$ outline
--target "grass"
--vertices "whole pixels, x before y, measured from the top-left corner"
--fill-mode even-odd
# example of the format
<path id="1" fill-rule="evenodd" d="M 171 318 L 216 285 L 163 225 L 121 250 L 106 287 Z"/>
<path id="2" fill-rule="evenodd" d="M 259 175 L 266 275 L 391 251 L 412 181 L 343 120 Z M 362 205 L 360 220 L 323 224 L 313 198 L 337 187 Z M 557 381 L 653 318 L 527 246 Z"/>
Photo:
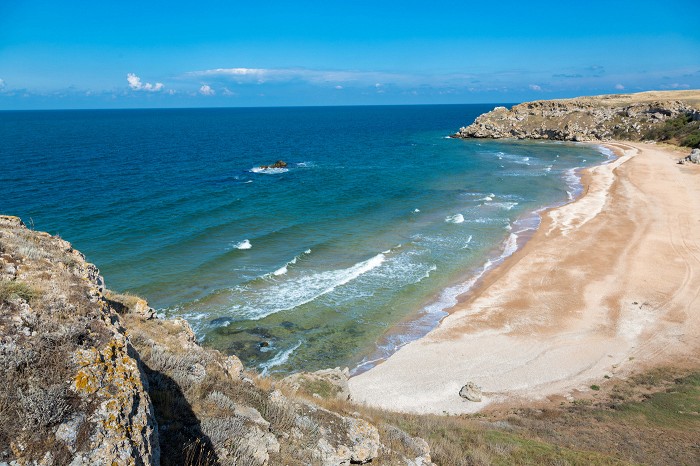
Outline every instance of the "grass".
<path id="1" fill-rule="evenodd" d="M 612 416 L 621 420 L 638 421 L 666 429 L 679 430 L 693 429 L 700 434 L 700 373 L 696 373 L 674 380 L 672 384 L 662 391 L 645 396 L 643 401 L 627 403 L 618 408 Z"/>
<path id="2" fill-rule="evenodd" d="M 25 301 L 30 302 L 37 298 L 40 294 L 39 291 L 35 288 L 22 281 L 16 280 L 11 281 L 0 281 L 0 302 L 6 302 L 19 297 Z"/>

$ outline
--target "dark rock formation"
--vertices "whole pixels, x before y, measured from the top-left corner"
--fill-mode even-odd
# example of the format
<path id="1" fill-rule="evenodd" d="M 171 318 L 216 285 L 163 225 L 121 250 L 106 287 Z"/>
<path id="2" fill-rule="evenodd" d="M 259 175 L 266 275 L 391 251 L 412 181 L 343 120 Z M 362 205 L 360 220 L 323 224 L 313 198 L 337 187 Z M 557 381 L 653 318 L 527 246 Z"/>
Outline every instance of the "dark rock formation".
<path id="1" fill-rule="evenodd" d="M 289 165 L 288 164 L 281 160 L 277 160 L 274 164 L 268 165 L 261 165 L 260 168 L 263 169 L 285 168 Z"/>

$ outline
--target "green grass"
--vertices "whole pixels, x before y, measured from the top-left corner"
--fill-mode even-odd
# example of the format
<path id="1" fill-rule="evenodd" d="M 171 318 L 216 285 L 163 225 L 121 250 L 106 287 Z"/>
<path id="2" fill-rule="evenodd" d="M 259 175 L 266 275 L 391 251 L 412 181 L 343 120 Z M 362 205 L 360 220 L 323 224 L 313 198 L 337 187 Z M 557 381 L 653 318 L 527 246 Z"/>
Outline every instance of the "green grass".
<path id="1" fill-rule="evenodd" d="M 15 280 L 16 281 L 0 281 L 0 302 L 5 302 L 18 297 L 23 299 L 28 302 L 30 302 L 39 296 L 39 292 L 34 288 L 23 282 Z"/>
<path id="2" fill-rule="evenodd" d="M 336 396 L 339 392 L 341 390 L 339 386 L 334 385 L 327 381 L 321 380 L 320 379 L 316 380 L 303 379 L 300 384 L 300 388 L 305 392 L 310 395 L 317 394 L 323 398 L 332 398 Z"/>
<path id="3" fill-rule="evenodd" d="M 630 418 L 643 421 L 656 426 L 668 429 L 687 429 L 691 428 L 700 431 L 700 373 L 696 373 L 677 380 L 664 391 L 653 394 L 643 401 L 623 404 L 613 416 L 624 418 Z"/>

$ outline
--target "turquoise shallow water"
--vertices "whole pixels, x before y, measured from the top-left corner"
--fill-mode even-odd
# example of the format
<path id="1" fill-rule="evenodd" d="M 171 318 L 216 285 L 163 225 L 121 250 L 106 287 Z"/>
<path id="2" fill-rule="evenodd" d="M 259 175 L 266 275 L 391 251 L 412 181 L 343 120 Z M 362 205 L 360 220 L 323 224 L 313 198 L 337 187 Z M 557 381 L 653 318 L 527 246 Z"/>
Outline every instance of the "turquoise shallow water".
<path id="1" fill-rule="evenodd" d="M 267 373 L 348 365 L 361 370 L 434 327 L 459 294 L 467 291 L 475 278 L 513 251 L 519 238 L 537 225 L 536 209 L 565 202 L 576 194 L 577 180 L 573 169 L 603 162 L 608 154 L 594 146 L 537 142 L 453 140 L 445 137 L 495 105 L 17 112 L 0 112 L 0 212 L 20 216 L 28 223 L 69 240 L 99 266 L 110 288 L 141 294 L 166 315 L 186 316 L 204 342 L 236 355 Z M 255 167 L 282 159 L 289 164 L 286 170 L 259 170 Z"/>

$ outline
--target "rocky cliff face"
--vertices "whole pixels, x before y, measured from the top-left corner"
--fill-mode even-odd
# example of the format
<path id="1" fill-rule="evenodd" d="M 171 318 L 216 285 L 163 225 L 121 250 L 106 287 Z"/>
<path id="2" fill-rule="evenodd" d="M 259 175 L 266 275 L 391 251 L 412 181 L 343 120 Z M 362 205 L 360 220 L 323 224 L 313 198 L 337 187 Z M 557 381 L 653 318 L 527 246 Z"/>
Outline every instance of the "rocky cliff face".
<path id="1" fill-rule="evenodd" d="M 333 410 L 321 407 L 322 395 L 310 391 L 322 391 L 331 398 L 343 395 L 346 374 L 338 369 L 276 382 L 245 371 L 238 358 L 199 346 L 189 325 L 182 319 L 160 320 L 142 298 L 108 292 L 97 269 L 62 239 L 27 229 L 17 217 L 0 216 L 0 380 L 0 464 L 111 464 L 259 465 L 274 464 L 299 465 L 348 465 L 380 460 L 382 464 L 431 465 L 428 444 L 388 425 L 374 425 L 335 400 Z M 312 389 L 304 396 L 304 387 Z"/>
<path id="2" fill-rule="evenodd" d="M 615 139 L 640 140 L 653 129 L 660 127 L 669 120 L 686 114 L 692 122 L 700 120 L 700 91 L 669 91 L 621 95 L 612 95 L 559 100 L 529 102 L 517 105 L 509 109 L 499 107 L 478 117 L 471 125 L 462 128 L 453 136 L 461 138 L 499 138 L 542 139 L 576 141 L 605 141 Z"/>

